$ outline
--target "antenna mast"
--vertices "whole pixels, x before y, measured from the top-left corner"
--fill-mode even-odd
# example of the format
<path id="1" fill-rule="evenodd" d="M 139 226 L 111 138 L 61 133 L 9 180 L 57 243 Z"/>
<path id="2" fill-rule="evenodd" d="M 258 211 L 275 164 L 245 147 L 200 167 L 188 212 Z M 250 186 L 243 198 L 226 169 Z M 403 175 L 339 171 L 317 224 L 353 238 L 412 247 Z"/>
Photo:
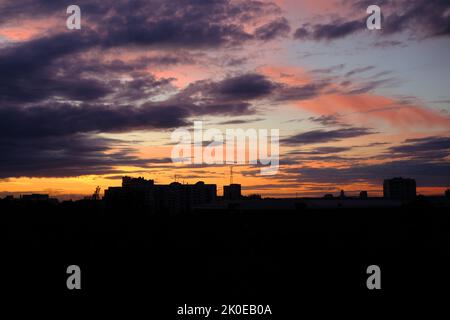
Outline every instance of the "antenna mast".
<path id="1" fill-rule="evenodd" d="M 233 184 L 233 166 L 230 166 L 230 185 Z"/>

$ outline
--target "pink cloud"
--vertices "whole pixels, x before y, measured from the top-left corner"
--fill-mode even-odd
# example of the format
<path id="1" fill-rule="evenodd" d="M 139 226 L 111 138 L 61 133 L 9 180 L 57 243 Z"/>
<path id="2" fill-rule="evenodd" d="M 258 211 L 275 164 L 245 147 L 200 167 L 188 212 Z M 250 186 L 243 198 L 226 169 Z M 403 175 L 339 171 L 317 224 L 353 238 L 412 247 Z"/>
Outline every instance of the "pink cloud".
<path id="1" fill-rule="evenodd" d="M 297 102 L 296 105 L 301 108 L 317 114 L 321 114 L 328 115 L 337 113 L 364 122 L 382 122 L 394 127 L 400 127 L 403 129 L 407 129 L 414 125 L 414 130 L 419 127 L 430 128 L 430 127 L 448 129 L 450 125 L 450 119 L 432 110 L 422 106 L 407 104 L 403 104 L 391 98 L 373 94 L 343 95 L 334 94 L 321 96 L 312 100 Z"/>

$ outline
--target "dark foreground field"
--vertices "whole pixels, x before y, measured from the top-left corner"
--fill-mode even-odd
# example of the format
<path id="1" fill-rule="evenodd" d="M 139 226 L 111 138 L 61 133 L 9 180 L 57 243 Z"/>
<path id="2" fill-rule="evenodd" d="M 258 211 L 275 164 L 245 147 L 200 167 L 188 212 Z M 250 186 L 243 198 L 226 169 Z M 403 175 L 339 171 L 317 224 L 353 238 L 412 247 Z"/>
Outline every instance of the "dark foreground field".
<path id="1" fill-rule="evenodd" d="M 176 307 L 185 305 L 269 304 L 276 319 L 300 318 L 308 309 L 318 315 L 353 311 L 361 307 L 372 311 L 395 307 L 410 312 L 430 299 L 437 303 L 448 295 L 449 275 L 450 218 L 445 209 L 420 206 L 391 209 L 360 209 L 312 210 L 300 209 L 291 212 L 207 213 L 168 217 L 162 213 L 157 216 L 148 216 L 137 210 L 111 209 L 105 210 L 100 202 L 59 205 L 45 204 L 2 204 L 2 233 L 6 238 L 1 265 L 7 269 L 3 274 L 2 288 L 7 294 L 7 301 L 39 301 L 82 308 L 88 305 L 103 306 L 110 312 L 118 308 L 142 309 L 148 315 L 160 315 L 155 319 L 202 319 L 194 316 L 177 318 Z M 66 286 L 66 267 L 77 264 L 81 268 L 82 290 L 68 290 Z M 368 290 L 366 284 L 366 268 L 372 264 L 381 267 L 381 290 Z M 241 316 L 229 319 L 250 319 L 254 316 Z"/>

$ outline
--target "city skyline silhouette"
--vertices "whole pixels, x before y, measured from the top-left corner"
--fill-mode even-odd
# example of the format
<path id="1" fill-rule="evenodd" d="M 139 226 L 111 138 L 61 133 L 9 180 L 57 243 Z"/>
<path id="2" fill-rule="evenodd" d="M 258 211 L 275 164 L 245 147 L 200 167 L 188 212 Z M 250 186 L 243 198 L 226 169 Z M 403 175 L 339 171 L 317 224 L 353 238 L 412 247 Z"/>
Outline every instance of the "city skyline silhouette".
<path id="1" fill-rule="evenodd" d="M 0 0 L 0 233 L 2 237 L 2 307 L 12 307 L 12 314 L 29 310 L 34 318 L 44 308 L 46 318 L 59 307 L 58 320 L 79 311 L 81 316 L 125 312 L 125 318 L 177 319 L 294 319 L 307 317 L 308 312 L 319 318 L 384 316 L 397 313 L 408 319 L 424 306 L 429 319 L 442 299 L 447 312 L 450 262 L 450 0 L 201 0 Z M 273 315 L 223 314 L 223 310 L 252 310 L 252 304 L 269 306 Z"/>
<path id="2" fill-rule="evenodd" d="M 65 5 L 38 4 L 39 0 L 29 0 L 30 5 L 20 6 L 21 1 L 0 4 L 0 143 L 0 193 L 50 193 L 62 199 L 88 196 L 98 187 L 119 186 L 122 175 L 143 176 L 165 185 L 177 179 L 190 183 L 201 181 L 222 186 L 229 181 L 229 164 L 175 164 L 170 154 L 175 146 L 170 136 L 179 129 L 190 132 L 194 141 L 195 122 L 202 122 L 202 134 L 212 129 L 223 134 L 228 130 L 279 130 L 279 168 L 270 177 L 260 174 L 265 165 L 234 164 L 235 179 L 245 186 L 244 193 L 275 197 L 318 196 L 343 189 L 348 193 L 361 191 L 381 195 L 383 179 L 397 176 L 412 177 L 418 181 L 418 193 L 425 195 L 442 195 L 450 185 L 449 153 L 450 149 L 448 30 L 442 27 L 448 20 L 445 2 L 433 1 L 424 7 L 421 1 L 401 1 L 402 5 L 384 4 L 385 24 L 380 30 L 366 28 L 367 7 L 353 0 L 339 6 L 321 1 L 263 1 L 246 5 L 240 0 L 220 0 L 201 5 L 197 0 L 186 0 L 189 5 L 157 0 L 113 1 L 82 0 L 77 2 L 81 15 L 80 27 L 68 28 L 66 21 L 70 16 Z M 255 143 L 235 152 L 247 155 L 257 147 Z M 203 137 L 200 141 L 206 148 L 215 137 Z M 323 25 L 313 20 L 316 15 L 324 15 Z M 398 21 L 398 14 L 404 14 L 404 20 Z M 420 19 L 411 12 L 422 12 Z"/>

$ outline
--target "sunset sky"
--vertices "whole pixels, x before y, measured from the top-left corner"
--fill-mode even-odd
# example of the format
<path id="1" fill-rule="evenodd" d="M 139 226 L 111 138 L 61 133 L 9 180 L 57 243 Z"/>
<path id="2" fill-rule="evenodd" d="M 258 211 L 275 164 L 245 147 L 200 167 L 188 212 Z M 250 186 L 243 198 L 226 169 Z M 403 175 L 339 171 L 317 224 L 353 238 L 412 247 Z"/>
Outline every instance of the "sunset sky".
<path id="1" fill-rule="evenodd" d="M 122 175 L 139 176 L 154 179 L 156 183 L 171 183 L 176 175 L 179 182 L 194 183 L 200 180 L 218 185 L 219 195 L 229 180 L 229 166 L 186 165 L 172 164 L 170 134 L 177 128 L 192 129 L 194 121 L 202 120 L 204 128 L 280 129 L 280 169 L 275 176 L 261 176 L 259 167 L 247 165 L 233 166 L 234 182 L 243 184 L 243 194 L 257 193 L 267 196 L 319 196 L 344 189 L 350 196 L 367 189 L 370 195 L 380 195 L 383 179 L 398 176 L 415 178 L 421 194 L 442 194 L 450 185 L 450 2 L 445 0 L 383 0 L 379 1 L 329 0 L 232 1 L 224 0 L 164 0 L 72 1 L 0 0 L 0 195 L 39 192 L 62 198 L 77 198 L 92 193 L 97 185 L 103 188 L 120 185 Z M 383 15 L 382 30 L 367 30 L 365 9 L 372 4 L 380 5 Z M 81 30 L 68 30 L 66 9 L 71 3 L 81 7 Z"/>

